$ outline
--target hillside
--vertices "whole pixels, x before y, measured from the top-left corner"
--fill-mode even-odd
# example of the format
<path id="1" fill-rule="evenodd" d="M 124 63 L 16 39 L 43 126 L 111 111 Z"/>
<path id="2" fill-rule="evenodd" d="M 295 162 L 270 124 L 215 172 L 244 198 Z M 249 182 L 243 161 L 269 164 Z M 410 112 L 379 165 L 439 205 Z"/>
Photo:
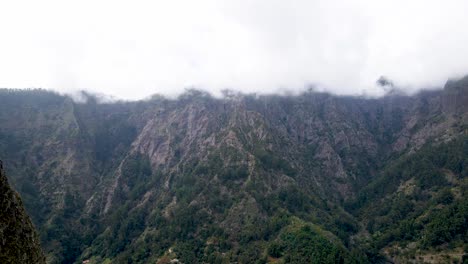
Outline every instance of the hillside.
<path id="1" fill-rule="evenodd" d="M 328 263 L 361 263 L 387 260 L 423 262 L 445 257 L 461 260 L 466 251 L 467 210 L 466 197 L 468 157 L 468 78 L 448 82 L 444 89 L 424 92 L 411 96 L 393 94 L 377 99 L 336 96 L 324 93 L 308 92 L 295 96 L 230 95 L 220 100 L 200 91 L 188 91 L 175 100 L 155 96 L 148 101 L 104 103 L 89 95 L 87 103 L 77 103 L 68 97 L 41 90 L 0 90 L 0 155 L 8 157 L 8 176 L 23 198 L 27 210 L 38 227 L 48 263 L 80 263 L 88 258 L 93 263 L 166 263 L 175 258 L 185 263 L 272 262 L 300 263 L 305 260 Z M 446 226 L 441 219 L 455 220 Z"/>
<path id="2" fill-rule="evenodd" d="M 39 238 L 33 225 L 23 206 L 22 202 L 19 196 L 9 185 L 3 170 L 3 164 L 0 160 L 0 262 L 5 264 L 28 263 L 45 263 L 45 258 L 40 247 Z"/>

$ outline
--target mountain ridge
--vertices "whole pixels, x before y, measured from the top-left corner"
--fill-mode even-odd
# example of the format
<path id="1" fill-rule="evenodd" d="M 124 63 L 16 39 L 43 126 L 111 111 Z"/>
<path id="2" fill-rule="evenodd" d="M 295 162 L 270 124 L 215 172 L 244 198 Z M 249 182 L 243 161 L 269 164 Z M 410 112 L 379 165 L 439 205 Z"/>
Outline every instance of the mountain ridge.
<path id="1" fill-rule="evenodd" d="M 423 92 L 414 96 L 392 95 L 377 99 L 333 96 L 329 94 L 311 92 L 296 96 L 238 96 L 219 99 L 194 89 L 174 100 L 157 97 L 147 101 L 98 104 L 95 99 L 83 104 L 75 103 L 70 98 L 42 91 L 0 91 L 0 121 L 6 125 L 0 129 L 0 154 L 10 151 L 9 161 L 13 166 L 8 174 L 24 198 L 26 206 L 39 229 L 49 263 L 70 263 L 89 258 L 95 261 L 113 260 L 119 262 L 145 263 L 171 257 L 187 262 L 237 261 L 243 263 L 266 258 L 271 247 L 278 258 L 293 260 L 300 255 L 285 255 L 284 249 L 302 242 L 289 239 L 292 233 L 305 239 L 336 241 L 329 245 L 337 257 L 352 261 L 362 260 L 362 251 L 371 257 L 384 253 L 363 249 L 350 238 L 360 230 L 360 216 L 345 211 L 344 207 L 359 198 L 360 191 L 377 179 L 388 164 L 418 152 L 426 145 L 441 145 L 467 134 L 467 85 L 464 78 L 458 82 L 448 82 L 444 90 Z M 200 249 L 195 255 L 189 255 L 188 248 Z"/>

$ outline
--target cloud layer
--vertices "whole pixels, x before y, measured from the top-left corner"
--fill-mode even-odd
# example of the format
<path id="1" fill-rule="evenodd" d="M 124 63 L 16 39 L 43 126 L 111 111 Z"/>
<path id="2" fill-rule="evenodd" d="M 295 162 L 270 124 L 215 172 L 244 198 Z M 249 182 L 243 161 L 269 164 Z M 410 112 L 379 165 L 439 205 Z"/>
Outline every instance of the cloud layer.
<path id="1" fill-rule="evenodd" d="M 226 1 L 215 0 L 185 1 L 180 0 L 166 1 L 21 1 L 3 1 L 0 5 L 0 87 L 22 88 L 33 87 L 51 88 L 64 92 L 83 89 L 129 99 L 139 99 L 155 93 L 174 95 L 189 87 L 203 88 L 214 93 L 227 88 L 248 92 L 269 93 L 284 90 L 298 91 L 311 83 L 339 94 L 377 94 L 381 92 L 374 82 L 382 75 L 388 76 L 394 82 L 410 91 L 429 86 L 440 86 L 449 78 L 468 74 L 468 15 L 468 2 L 464 0 L 391 0 L 326 0 L 310 1 L 248 0 Z"/>

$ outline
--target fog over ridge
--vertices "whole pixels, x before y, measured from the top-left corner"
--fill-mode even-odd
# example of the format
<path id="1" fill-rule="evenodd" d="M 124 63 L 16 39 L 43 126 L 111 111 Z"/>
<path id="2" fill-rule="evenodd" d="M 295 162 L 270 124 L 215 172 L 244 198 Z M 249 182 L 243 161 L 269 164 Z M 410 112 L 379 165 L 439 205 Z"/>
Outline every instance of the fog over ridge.
<path id="1" fill-rule="evenodd" d="M 353 0 L 349 1 L 329 0 L 284 2 L 276 0 L 230 1 L 187 1 L 179 0 L 167 2 L 141 1 L 91 1 L 69 2 L 49 0 L 39 2 L 26 0 L 0 3 L 0 33 L 3 40 L 0 44 L 0 87 L 21 88 L 37 87 L 52 88 L 62 93 L 72 93 L 81 89 L 131 100 L 146 98 L 154 94 L 173 96 L 180 94 L 188 87 L 206 90 L 215 95 L 227 88 L 245 93 L 298 93 L 312 86 L 319 90 L 342 95 L 356 95 L 377 96 L 385 92 L 375 83 L 383 74 L 406 92 L 413 93 L 421 88 L 442 87 L 447 79 L 460 77 L 468 73 L 468 31 L 464 25 L 468 25 L 468 17 L 464 14 L 468 7 L 468 2 L 460 0 L 438 1 L 434 0 L 390 1 Z"/>

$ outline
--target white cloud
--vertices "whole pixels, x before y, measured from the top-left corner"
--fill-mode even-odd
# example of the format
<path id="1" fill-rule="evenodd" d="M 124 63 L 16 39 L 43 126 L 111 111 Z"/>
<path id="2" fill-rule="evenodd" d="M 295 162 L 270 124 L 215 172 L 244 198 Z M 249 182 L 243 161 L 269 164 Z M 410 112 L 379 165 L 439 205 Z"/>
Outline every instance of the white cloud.
<path id="1" fill-rule="evenodd" d="M 430 0 L 357 0 L 281 1 L 277 0 L 199 1 L 51 1 L 21 1 L 1 1 L 0 6 L 0 87 L 35 87 L 52 88 L 65 92 L 80 89 L 86 89 L 123 98 L 138 99 L 155 93 L 176 94 L 193 85 L 214 92 L 227 88 L 250 92 L 270 92 L 282 89 L 298 90 L 310 83 L 319 84 L 337 93 L 344 94 L 378 93 L 373 83 L 383 74 L 410 91 L 427 86 L 441 86 L 447 78 L 468 74 L 468 17 L 464 13 L 468 8 L 468 2 L 461 0 L 434 1 Z"/>

